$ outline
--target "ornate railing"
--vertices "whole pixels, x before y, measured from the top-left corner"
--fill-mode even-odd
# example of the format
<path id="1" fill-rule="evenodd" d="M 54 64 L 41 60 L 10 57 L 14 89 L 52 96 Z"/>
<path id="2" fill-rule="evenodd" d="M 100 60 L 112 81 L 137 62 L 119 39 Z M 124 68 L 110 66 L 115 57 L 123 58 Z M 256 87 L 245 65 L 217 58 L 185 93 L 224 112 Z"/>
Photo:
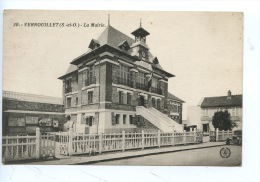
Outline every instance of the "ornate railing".
<path id="1" fill-rule="evenodd" d="M 23 93 L 8 91 L 3 91 L 3 98 L 5 99 L 16 100 L 32 102 L 46 103 L 55 104 L 62 104 L 63 102 L 62 98 L 47 96 L 37 95 L 33 94 Z"/>
<path id="2" fill-rule="evenodd" d="M 121 77 L 119 77 L 117 78 L 118 84 L 126 85 L 125 86 L 133 87 L 133 81 L 129 80 L 130 79 L 125 79 Z"/>
<path id="3" fill-rule="evenodd" d="M 89 78 L 85 80 L 85 86 L 88 86 L 92 84 L 96 84 L 96 78 L 94 77 L 90 78 Z"/>
<path id="4" fill-rule="evenodd" d="M 154 93 L 162 95 L 162 89 L 153 87 L 151 87 L 151 92 Z"/>
<path id="5" fill-rule="evenodd" d="M 146 84 L 138 83 L 137 81 L 136 86 L 136 88 L 139 89 L 147 91 L 149 91 L 148 85 Z"/>
<path id="6" fill-rule="evenodd" d="M 67 87 L 69 88 L 65 88 L 65 93 L 69 93 L 72 92 L 72 87 Z"/>

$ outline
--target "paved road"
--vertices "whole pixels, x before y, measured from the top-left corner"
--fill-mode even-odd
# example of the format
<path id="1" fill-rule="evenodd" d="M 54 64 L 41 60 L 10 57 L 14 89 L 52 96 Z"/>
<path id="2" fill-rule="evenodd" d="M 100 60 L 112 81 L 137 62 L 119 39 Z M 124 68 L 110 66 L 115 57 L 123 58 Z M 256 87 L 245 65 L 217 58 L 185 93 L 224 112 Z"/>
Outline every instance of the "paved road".
<path id="1" fill-rule="evenodd" d="M 227 146 L 231 151 L 231 156 L 228 158 L 222 158 L 220 155 L 220 150 L 223 146 L 208 148 L 177 152 L 163 154 L 140 157 L 125 159 L 111 161 L 94 163 L 93 165 L 147 165 L 151 166 L 155 165 L 178 166 L 184 165 L 193 166 L 237 166 L 241 165 L 242 157 L 242 146 L 237 146 L 231 145 Z"/>

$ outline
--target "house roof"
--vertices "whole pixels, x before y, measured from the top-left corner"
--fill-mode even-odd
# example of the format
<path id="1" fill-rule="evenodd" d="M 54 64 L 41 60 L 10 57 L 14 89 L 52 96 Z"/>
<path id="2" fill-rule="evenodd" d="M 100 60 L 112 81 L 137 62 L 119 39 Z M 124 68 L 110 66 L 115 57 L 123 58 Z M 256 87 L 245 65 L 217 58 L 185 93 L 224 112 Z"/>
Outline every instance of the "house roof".
<path id="1" fill-rule="evenodd" d="M 212 97 L 205 97 L 202 102 L 201 105 L 201 107 L 217 107 L 234 106 L 242 106 L 242 95 L 230 95 L 232 96 L 228 98 L 228 96 Z"/>
<path id="2" fill-rule="evenodd" d="M 168 93 L 168 99 L 174 100 L 184 103 L 186 102 L 182 100 L 169 92 Z"/>
<path id="3" fill-rule="evenodd" d="M 121 32 L 110 25 L 108 25 L 105 29 L 100 35 L 97 39 L 98 40 L 92 39 L 92 43 L 93 41 L 100 44 L 100 47 L 104 45 L 108 45 L 120 51 L 122 51 L 119 46 L 121 44 L 126 41 L 130 46 L 135 42 L 134 39 Z M 159 63 L 158 61 L 158 64 L 153 64 L 153 60 L 156 58 L 150 53 L 152 52 L 148 51 L 150 66 L 148 66 L 148 68 L 146 64 L 139 63 L 143 61 L 139 61 L 133 62 L 137 65 L 142 66 L 146 66 L 145 68 L 152 70 L 153 67 L 163 71 L 169 74 L 166 76 L 174 76 L 163 69 Z M 76 68 L 75 66 L 70 66 L 65 75 L 61 76 L 60 78 L 61 78 L 66 75 L 73 72 L 77 69 Z M 76 58 L 72 61 L 72 64 L 79 59 L 91 52 L 92 52 L 92 49 L 88 49 L 87 52 L 80 56 Z M 132 48 L 125 52 L 131 56 L 132 54 Z"/>

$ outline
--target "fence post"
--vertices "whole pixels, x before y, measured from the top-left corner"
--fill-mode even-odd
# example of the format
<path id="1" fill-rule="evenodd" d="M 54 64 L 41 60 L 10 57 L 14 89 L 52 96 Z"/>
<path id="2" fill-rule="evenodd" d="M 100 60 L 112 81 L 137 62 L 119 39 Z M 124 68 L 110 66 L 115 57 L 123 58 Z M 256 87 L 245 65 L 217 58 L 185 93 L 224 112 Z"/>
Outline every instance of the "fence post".
<path id="1" fill-rule="evenodd" d="M 71 156 L 73 152 L 73 148 L 72 144 L 73 138 L 73 128 L 70 127 L 69 130 L 69 136 L 68 140 L 69 138 L 68 146 L 68 150 L 69 156 Z"/>
<path id="2" fill-rule="evenodd" d="M 185 146 L 186 144 L 186 130 L 184 130 L 184 136 L 183 134 L 184 138 L 183 136 L 184 144 Z"/>
<path id="3" fill-rule="evenodd" d="M 122 134 L 122 151 L 125 151 L 125 131 L 123 129 Z"/>
<path id="4" fill-rule="evenodd" d="M 39 159 L 40 157 L 40 152 L 41 148 L 40 150 L 41 146 L 41 136 L 40 129 L 38 126 L 36 129 L 36 159 Z"/>
<path id="5" fill-rule="evenodd" d="M 142 149 L 144 149 L 145 144 L 144 141 L 145 143 L 144 136 L 144 130 L 142 130 Z"/>
<path id="6" fill-rule="evenodd" d="M 158 147 L 162 146 L 161 145 L 161 134 L 159 129 L 158 132 L 158 138 L 157 136 L 158 142 Z"/>
<path id="7" fill-rule="evenodd" d="M 216 128 L 216 143 L 219 139 L 219 130 L 220 129 Z"/>
<path id="8" fill-rule="evenodd" d="M 195 127 L 194 129 L 194 143 L 198 142 L 197 141 L 197 132 Z"/>
<path id="9" fill-rule="evenodd" d="M 101 154 L 102 150 L 102 133 L 100 131 L 99 138 L 99 154 Z"/>
<path id="10" fill-rule="evenodd" d="M 172 135 L 172 146 L 174 146 L 175 140 L 174 142 L 175 138 L 174 140 L 175 137 L 174 136 L 175 134 L 173 130 Z"/>

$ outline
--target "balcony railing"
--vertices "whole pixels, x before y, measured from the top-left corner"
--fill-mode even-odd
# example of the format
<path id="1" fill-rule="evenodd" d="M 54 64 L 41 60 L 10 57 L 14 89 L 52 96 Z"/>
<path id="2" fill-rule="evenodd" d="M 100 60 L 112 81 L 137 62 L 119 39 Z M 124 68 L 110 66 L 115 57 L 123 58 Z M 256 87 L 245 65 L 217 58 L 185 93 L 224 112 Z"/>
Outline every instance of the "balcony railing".
<path id="1" fill-rule="evenodd" d="M 147 84 L 139 83 L 137 82 L 136 84 L 136 88 L 139 89 L 147 91 L 149 91 L 148 85 Z"/>
<path id="2" fill-rule="evenodd" d="M 96 78 L 94 77 L 90 78 L 85 80 L 85 86 L 88 86 L 92 84 L 96 84 Z"/>
<path id="3" fill-rule="evenodd" d="M 69 93 L 72 92 L 72 87 L 68 87 L 65 89 L 65 93 Z"/>
<path id="4" fill-rule="evenodd" d="M 129 80 L 130 79 L 125 79 L 121 77 L 118 77 L 118 84 L 121 84 L 126 86 L 133 87 L 133 81 Z"/>
<path id="5" fill-rule="evenodd" d="M 162 89 L 153 87 L 151 87 L 151 92 L 154 93 L 162 95 Z"/>

